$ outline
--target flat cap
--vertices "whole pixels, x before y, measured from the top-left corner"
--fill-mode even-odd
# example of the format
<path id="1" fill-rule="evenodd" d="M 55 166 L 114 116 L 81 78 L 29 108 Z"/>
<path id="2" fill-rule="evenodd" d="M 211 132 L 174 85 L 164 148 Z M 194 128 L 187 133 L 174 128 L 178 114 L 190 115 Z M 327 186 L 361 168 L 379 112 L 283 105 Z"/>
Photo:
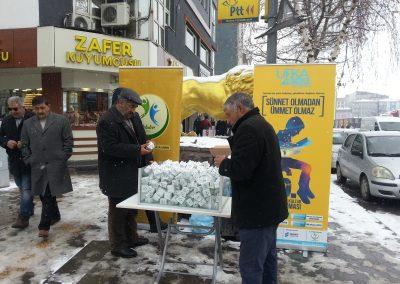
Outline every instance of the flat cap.
<path id="1" fill-rule="evenodd" d="M 137 93 L 133 90 L 129 88 L 117 88 L 113 91 L 112 102 L 113 106 L 116 103 L 118 99 L 124 99 L 132 102 L 138 105 L 142 105 L 142 101 L 138 93 Z"/>

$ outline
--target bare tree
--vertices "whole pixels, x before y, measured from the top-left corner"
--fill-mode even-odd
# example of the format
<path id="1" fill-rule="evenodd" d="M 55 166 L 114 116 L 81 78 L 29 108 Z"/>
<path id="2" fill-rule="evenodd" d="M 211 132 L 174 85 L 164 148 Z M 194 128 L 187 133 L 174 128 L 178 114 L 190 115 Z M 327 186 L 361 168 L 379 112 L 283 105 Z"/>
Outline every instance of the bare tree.
<path id="1" fill-rule="evenodd" d="M 390 44 L 391 49 L 392 61 L 399 62 L 399 29 L 397 23 L 399 16 L 400 0 L 289 0 L 295 9 L 295 16 L 303 16 L 306 20 L 294 27 L 285 29 L 278 32 L 278 61 L 291 63 L 336 62 L 341 64 L 342 71 L 339 75 L 339 84 L 346 68 L 355 68 L 360 61 L 361 51 L 368 39 L 380 32 L 385 31 L 390 35 L 390 41 L 382 44 Z M 244 24 L 242 31 L 243 52 L 250 63 L 266 63 L 267 51 L 267 38 L 253 39 L 258 35 L 266 31 L 267 25 L 262 23 Z"/>

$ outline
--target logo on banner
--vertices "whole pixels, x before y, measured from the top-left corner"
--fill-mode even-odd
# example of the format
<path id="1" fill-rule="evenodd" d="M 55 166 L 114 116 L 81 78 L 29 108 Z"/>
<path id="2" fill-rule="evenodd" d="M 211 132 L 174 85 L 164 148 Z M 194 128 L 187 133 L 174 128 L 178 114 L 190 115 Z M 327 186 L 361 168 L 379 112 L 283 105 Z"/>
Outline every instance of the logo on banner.
<path id="1" fill-rule="evenodd" d="M 280 70 L 276 70 L 276 77 L 281 81 L 281 85 L 284 86 L 290 86 L 303 87 L 310 86 L 311 84 L 311 80 L 306 69 L 298 70 L 300 69 L 285 69 L 281 72 Z"/>
<path id="2" fill-rule="evenodd" d="M 153 94 L 146 94 L 141 96 L 142 100 L 142 105 L 138 107 L 137 111 L 141 118 L 147 135 L 149 139 L 153 139 L 158 137 L 162 135 L 165 131 L 169 123 L 170 117 L 168 107 L 164 100 L 160 97 Z"/>

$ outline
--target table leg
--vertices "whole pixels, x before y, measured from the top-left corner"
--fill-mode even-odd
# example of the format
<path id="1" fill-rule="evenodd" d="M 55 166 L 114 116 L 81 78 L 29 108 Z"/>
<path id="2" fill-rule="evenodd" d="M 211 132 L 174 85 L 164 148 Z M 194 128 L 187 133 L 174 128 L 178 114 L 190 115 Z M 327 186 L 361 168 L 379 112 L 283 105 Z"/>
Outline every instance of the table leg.
<path id="1" fill-rule="evenodd" d="M 155 283 L 159 283 L 160 280 L 162 276 L 163 275 L 166 258 L 166 254 L 171 231 L 171 218 L 168 223 L 168 226 L 165 240 L 164 245 L 163 253 L 162 254 L 160 267 L 159 272 L 156 279 Z"/>
<path id="2" fill-rule="evenodd" d="M 216 282 L 217 272 L 219 260 L 219 237 L 218 237 L 220 232 L 219 231 L 219 222 L 217 216 L 216 218 L 215 216 L 214 221 L 215 240 L 214 255 L 213 272 L 212 279 L 212 284 L 215 284 Z"/>
<path id="3" fill-rule="evenodd" d="M 221 219 L 220 217 L 216 217 L 215 219 L 216 225 L 216 230 L 215 232 L 217 240 L 218 245 L 219 259 L 219 264 L 222 270 L 223 266 L 222 248 L 221 239 Z"/>
<path id="4" fill-rule="evenodd" d="M 163 243 L 163 239 L 161 227 L 159 212 L 157 211 L 155 211 L 155 215 L 157 231 L 159 240 L 159 246 L 161 252 L 162 250 L 164 245 Z"/>

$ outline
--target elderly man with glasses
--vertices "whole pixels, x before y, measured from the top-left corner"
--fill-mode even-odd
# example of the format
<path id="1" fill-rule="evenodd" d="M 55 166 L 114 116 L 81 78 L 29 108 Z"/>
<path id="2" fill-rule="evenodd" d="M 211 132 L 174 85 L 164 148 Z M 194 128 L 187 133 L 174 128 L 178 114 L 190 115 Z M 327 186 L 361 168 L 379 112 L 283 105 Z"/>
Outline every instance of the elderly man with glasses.
<path id="1" fill-rule="evenodd" d="M 138 93 L 128 88 L 119 88 L 114 91 L 115 96 L 113 105 L 100 119 L 97 126 L 99 175 L 100 181 L 99 186 L 102 191 L 108 198 L 109 203 L 108 218 L 108 227 L 109 239 L 111 247 L 111 253 L 115 256 L 128 258 L 135 257 L 137 253 L 134 248 L 148 243 L 148 239 L 139 237 L 137 233 L 137 224 L 135 219 L 137 211 L 132 209 L 124 209 L 115 207 L 117 204 L 137 193 L 138 177 L 138 168 L 146 164 L 147 160 L 152 159 L 151 155 L 151 150 L 147 150 L 148 142 L 141 120 L 139 116 L 136 112 L 136 108 L 143 103 Z"/>
<path id="2" fill-rule="evenodd" d="M 9 167 L 10 172 L 13 176 L 16 183 L 20 190 L 21 195 L 20 202 L 20 208 L 18 217 L 16 221 L 12 226 L 13 228 L 24 229 L 29 225 L 29 219 L 33 213 L 34 208 L 32 191 L 31 190 L 31 178 L 29 166 L 24 164 L 21 151 L 21 131 L 25 120 L 33 116 L 33 113 L 25 109 L 23 98 L 16 96 L 14 96 L 9 98 L 7 102 L 10 113 L 9 115 L 5 117 L 1 125 L 0 132 L 0 145 L 5 148 L 8 155 Z"/>

